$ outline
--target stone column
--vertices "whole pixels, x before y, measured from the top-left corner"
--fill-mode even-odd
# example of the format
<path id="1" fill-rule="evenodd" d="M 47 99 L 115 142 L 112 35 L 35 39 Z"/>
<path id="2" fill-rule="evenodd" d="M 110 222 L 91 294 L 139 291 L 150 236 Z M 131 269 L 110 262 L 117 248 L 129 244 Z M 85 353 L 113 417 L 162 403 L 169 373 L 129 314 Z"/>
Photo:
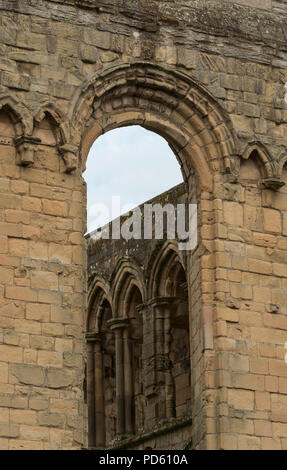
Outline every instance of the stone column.
<path id="1" fill-rule="evenodd" d="M 116 389 L 117 411 L 117 433 L 118 437 L 124 436 L 126 432 L 126 425 L 125 420 L 126 416 L 125 409 L 125 382 L 124 359 L 124 348 L 123 333 L 123 329 L 127 328 L 128 324 L 128 318 L 115 318 L 108 321 L 110 328 L 115 331 L 115 339 L 116 361 Z"/>
<path id="2" fill-rule="evenodd" d="M 170 333 L 171 325 L 171 307 L 175 300 L 173 297 L 158 297 L 151 300 L 155 313 L 155 324 L 156 332 L 155 336 L 156 344 L 156 364 L 157 384 L 160 390 L 161 401 L 164 405 L 159 407 L 159 411 L 158 418 L 165 419 L 174 417 L 174 402 L 175 396 L 173 381 L 171 371 L 171 367 L 169 355 L 170 351 L 171 337 Z"/>
<path id="3" fill-rule="evenodd" d="M 103 383 L 104 379 L 103 374 L 103 358 L 101 344 L 101 338 L 100 334 L 96 334 L 94 341 L 94 372 L 95 394 L 95 423 L 96 435 L 95 437 L 96 447 L 105 447 L 105 407 L 104 390 Z"/>
<path id="4" fill-rule="evenodd" d="M 95 392 L 94 369 L 94 338 L 93 340 L 94 335 L 88 333 L 86 334 L 87 344 L 87 395 L 88 417 L 88 447 L 94 447 L 95 445 Z"/>
<path id="5" fill-rule="evenodd" d="M 128 335 L 128 328 L 126 328 L 122 330 L 123 332 L 123 339 L 124 361 L 124 383 L 125 389 L 124 393 L 125 397 L 125 433 L 129 435 L 134 433 L 133 405 L 133 395 L 134 397 L 133 389 L 131 356 L 130 341 Z"/>
<path id="6" fill-rule="evenodd" d="M 103 383 L 103 362 L 101 346 L 101 337 L 99 333 L 86 333 L 87 345 L 87 390 L 88 412 L 88 439 L 89 447 L 105 447 L 105 409 Z"/>
<path id="7" fill-rule="evenodd" d="M 171 346 L 172 337 L 171 336 L 171 303 L 163 305 L 164 311 L 164 345 L 165 367 L 165 381 L 166 403 L 166 418 L 175 417 L 175 393 L 172 374 L 170 357 L 169 357 Z"/>
<path id="8" fill-rule="evenodd" d="M 142 361 L 143 365 L 143 370 L 142 370 L 144 386 L 144 394 L 146 398 L 153 397 L 156 392 L 156 377 L 155 358 L 156 354 L 155 345 L 155 326 L 154 311 L 149 302 L 138 306 L 137 307 L 138 312 L 142 315 L 143 333 Z"/>

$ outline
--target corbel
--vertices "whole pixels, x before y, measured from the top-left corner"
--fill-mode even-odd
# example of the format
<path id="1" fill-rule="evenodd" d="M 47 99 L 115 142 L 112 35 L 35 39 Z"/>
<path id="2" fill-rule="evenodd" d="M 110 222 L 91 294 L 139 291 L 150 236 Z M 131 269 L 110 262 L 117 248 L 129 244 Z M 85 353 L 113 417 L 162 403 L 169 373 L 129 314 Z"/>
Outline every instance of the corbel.
<path id="1" fill-rule="evenodd" d="M 23 135 L 15 139 L 15 143 L 17 151 L 17 164 L 24 166 L 34 166 L 34 156 L 39 144 L 41 143 L 41 139 L 33 136 Z"/>
<path id="2" fill-rule="evenodd" d="M 77 147 L 71 144 L 65 144 L 59 147 L 59 151 L 63 158 L 65 163 L 66 169 L 66 173 L 71 173 L 76 170 L 78 166 Z"/>
<path id="3" fill-rule="evenodd" d="M 278 190 L 286 184 L 278 177 L 269 177 L 267 178 L 262 179 L 262 184 L 263 184 L 265 188 L 273 190 Z"/>
<path id="4" fill-rule="evenodd" d="M 232 183 L 237 183 L 238 181 L 240 170 L 240 160 L 239 156 L 235 155 L 234 156 L 226 157 L 224 159 L 225 172 L 227 176 L 227 180 Z"/>

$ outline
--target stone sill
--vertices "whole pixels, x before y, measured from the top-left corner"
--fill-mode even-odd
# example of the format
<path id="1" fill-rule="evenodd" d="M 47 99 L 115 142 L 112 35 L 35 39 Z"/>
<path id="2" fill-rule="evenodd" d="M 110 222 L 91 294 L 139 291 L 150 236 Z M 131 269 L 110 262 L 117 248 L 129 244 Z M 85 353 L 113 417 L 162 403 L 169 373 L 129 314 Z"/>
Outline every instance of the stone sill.
<path id="1" fill-rule="evenodd" d="M 187 417 L 175 419 L 171 422 L 166 423 L 162 426 L 158 427 L 151 431 L 145 432 L 143 434 L 126 438 L 120 441 L 115 442 L 114 444 L 102 450 L 122 450 L 135 447 L 135 446 L 165 434 L 170 433 L 186 426 L 192 424 L 192 416 Z M 100 450 L 99 448 L 89 447 L 88 450 Z"/>

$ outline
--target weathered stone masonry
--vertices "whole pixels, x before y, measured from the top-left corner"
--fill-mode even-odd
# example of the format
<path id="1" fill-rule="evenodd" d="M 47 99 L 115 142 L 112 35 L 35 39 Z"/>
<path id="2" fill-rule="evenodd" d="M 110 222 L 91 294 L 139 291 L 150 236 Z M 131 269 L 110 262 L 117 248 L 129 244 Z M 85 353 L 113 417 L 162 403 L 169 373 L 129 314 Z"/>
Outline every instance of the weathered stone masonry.
<path id="1" fill-rule="evenodd" d="M 88 355 L 87 360 L 87 400 L 89 431 L 89 446 L 97 448 L 161 448 L 174 449 L 191 447 L 191 376 L 189 338 L 189 316 L 186 268 L 186 252 L 179 250 L 176 240 L 167 240 L 165 227 L 163 240 L 151 239 L 109 240 L 97 240 L 95 231 L 88 235 L 88 283 L 89 287 L 88 310 L 85 320 Z M 148 204 L 158 204 L 162 207 L 168 205 L 185 204 L 187 197 L 184 183 L 150 200 Z M 144 218 L 144 205 L 139 207 Z M 111 231 L 112 223 L 104 227 Z"/>
<path id="2" fill-rule="evenodd" d="M 284 1 L 262 0 L 219 1 L 93 0 L 42 1 L 26 0 L 0 0 L 0 315 L 0 449 L 76 449 L 88 446 L 86 414 L 83 387 L 86 352 L 84 333 L 84 312 L 87 307 L 86 256 L 86 190 L 81 174 L 91 145 L 99 135 L 113 128 L 131 124 L 139 124 L 160 134 L 168 141 L 182 167 L 189 200 L 199 205 L 199 246 L 187 259 L 190 338 L 192 433 L 192 448 L 197 449 L 287 448 L 287 366 L 285 361 L 287 298 L 287 197 L 286 182 L 287 104 L 285 100 L 287 76 L 286 45 L 287 8 Z"/>

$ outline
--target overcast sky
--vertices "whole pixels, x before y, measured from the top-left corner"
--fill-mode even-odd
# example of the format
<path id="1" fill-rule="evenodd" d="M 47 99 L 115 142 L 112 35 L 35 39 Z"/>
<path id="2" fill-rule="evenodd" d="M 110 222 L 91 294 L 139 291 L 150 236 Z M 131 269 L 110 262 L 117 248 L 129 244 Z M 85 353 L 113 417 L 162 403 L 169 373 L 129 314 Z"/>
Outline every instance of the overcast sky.
<path id="1" fill-rule="evenodd" d="M 173 153 L 165 140 L 153 132 L 145 130 L 139 126 L 131 126 L 110 131 L 97 139 L 90 151 L 87 163 L 87 169 L 83 175 L 87 183 L 88 207 L 88 233 L 130 209 L 169 189 L 183 181 L 179 165 Z M 120 197 L 120 211 L 112 214 L 112 196 Z M 106 216 L 103 212 L 99 204 L 103 204 L 106 208 Z"/>

